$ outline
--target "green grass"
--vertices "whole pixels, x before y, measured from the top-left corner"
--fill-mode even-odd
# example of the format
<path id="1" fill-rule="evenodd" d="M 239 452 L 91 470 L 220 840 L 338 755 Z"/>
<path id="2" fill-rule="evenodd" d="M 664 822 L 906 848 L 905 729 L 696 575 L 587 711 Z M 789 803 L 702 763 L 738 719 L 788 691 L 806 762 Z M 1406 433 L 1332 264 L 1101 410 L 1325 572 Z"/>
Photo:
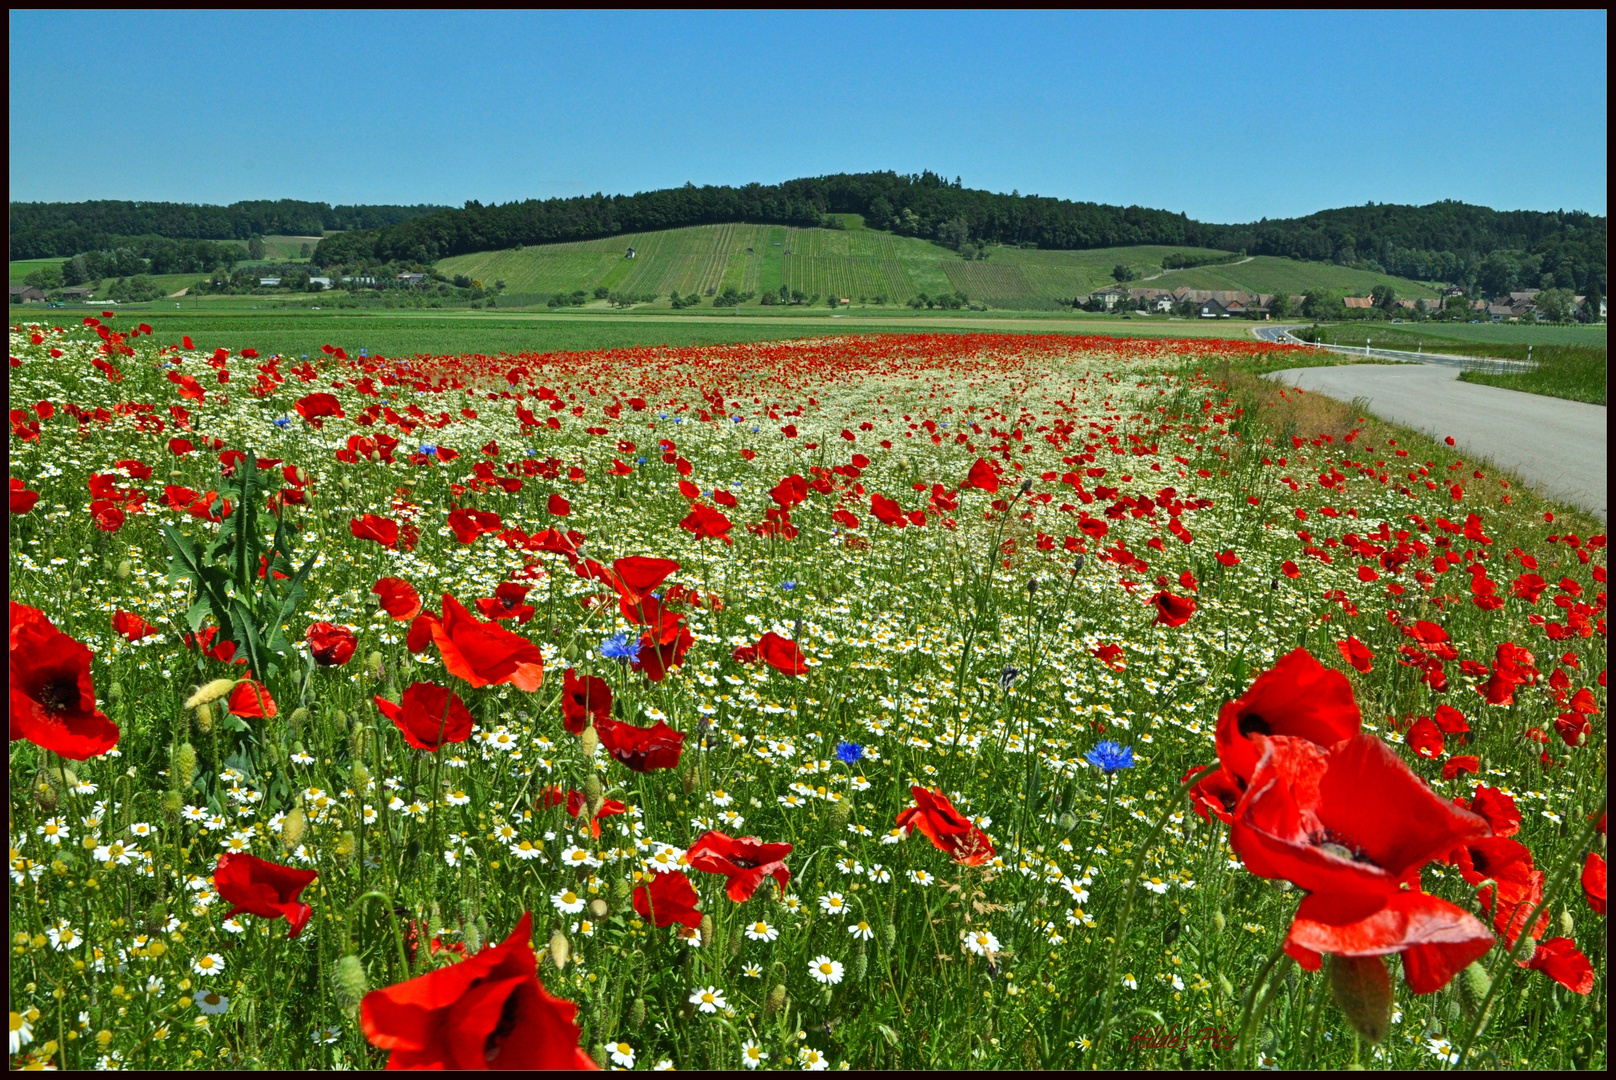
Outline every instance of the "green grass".
<path id="1" fill-rule="evenodd" d="M 1460 380 L 1602 405 L 1607 404 L 1608 370 L 1608 354 L 1605 348 L 1547 345 L 1535 349 L 1532 356 L 1538 365 L 1535 370 L 1517 374 L 1502 374 L 1477 371 L 1464 371 Z"/>
<path id="2" fill-rule="evenodd" d="M 311 236 L 269 235 L 262 238 L 268 258 L 280 261 L 304 261 L 301 251 L 302 245 L 307 244 L 312 249 L 322 237 Z"/>
<path id="3" fill-rule="evenodd" d="M 1515 347 L 1524 357 L 1527 345 L 1567 345 L 1604 348 L 1606 343 L 1606 325 L 1528 325 L 1497 323 L 1406 322 L 1395 323 L 1378 321 L 1326 325 L 1319 328 L 1322 340 L 1330 343 L 1362 345 L 1367 338 L 1395 347 L 1390 343 L 1422 344 L 1431 349 L 1437 345 Z M 1475 355 L 1515 355 L 1511 353 L 1478 353 Z"/>

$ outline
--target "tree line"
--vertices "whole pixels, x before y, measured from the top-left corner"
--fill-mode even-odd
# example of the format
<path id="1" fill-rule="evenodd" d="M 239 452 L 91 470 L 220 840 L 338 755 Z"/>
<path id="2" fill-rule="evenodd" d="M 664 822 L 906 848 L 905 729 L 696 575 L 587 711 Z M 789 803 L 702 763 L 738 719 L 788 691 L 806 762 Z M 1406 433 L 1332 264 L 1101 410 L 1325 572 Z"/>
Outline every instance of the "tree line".
<path id="1" fill-rule="evenodd" d="M 321 235 L 325 230 L 377 229 L 398 224 L 444 208 L 439 206 L 339 205 L 291 200 L 259 200 L 238 202 L 227 206 L 114 200 L 99 200 L 73 203 L 13 202 L 9 204 L 10 260 L 74 256 L 81 253 L 129 246 L 130 239 L 163 238 L 178 240 L 245 241 L 255 235 Z"/>

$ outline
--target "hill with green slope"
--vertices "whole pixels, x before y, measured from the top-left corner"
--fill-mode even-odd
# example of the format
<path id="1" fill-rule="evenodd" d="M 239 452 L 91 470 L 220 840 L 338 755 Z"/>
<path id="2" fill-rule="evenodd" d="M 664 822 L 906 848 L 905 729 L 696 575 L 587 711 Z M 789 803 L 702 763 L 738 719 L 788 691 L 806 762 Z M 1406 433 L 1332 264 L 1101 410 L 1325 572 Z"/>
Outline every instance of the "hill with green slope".
<path id="1" fill-rule="evenodd" d="M 451 256 L 435 263 L 438 272 L 485 282 L 505 281 L 507 295 L 526 297 L 596 291 L 643 296 L 715 295 L 731 287 L 742 293 L 800 292 L 806 296 L 903 303 L 922 294 L 934 297 L 962 292 L 972 300 L 999 309 L 1051 309 L 1114 283 L 1113 268 L 1127 265 L 1139 286 L 1301 293 L 1317 289 L 1366 295 L 1375 285 L 1389 285 L 1401 296 L 1411 298 L 1437 295 L 1429 285 L 1384 274 L 1321 263 L 1264 256 L 1235 263 L 1166 271 L 1162 262 L 1172 256 L 1190 259 L 1227 257 L 1225 252 L 1191 247 L 1146 245 L 1063 251 L 990 245 L 982 249 L 987 258 L 969 260 L 939 243 L 865 228 L 857 215 L 841 215 L 841 229 L 745 224 L 707 225 Z"/>

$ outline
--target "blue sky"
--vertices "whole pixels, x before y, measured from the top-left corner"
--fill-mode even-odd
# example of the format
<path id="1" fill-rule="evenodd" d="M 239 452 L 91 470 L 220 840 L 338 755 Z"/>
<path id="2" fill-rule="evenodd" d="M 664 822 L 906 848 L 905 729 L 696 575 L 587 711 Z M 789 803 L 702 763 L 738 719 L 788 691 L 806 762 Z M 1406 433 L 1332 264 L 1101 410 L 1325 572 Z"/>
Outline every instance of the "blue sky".
<path id="1" fill-rule="evenodd" d="M 10 16 L 10 199 L 17 200 L 143 199 L 217 203 L 282 196 L 339 203 L 489 202 L 706 183 L 769 182 L 842 171 L 930 169 L 978 188 L 1168 209 L 1223 223 L 1371 202 L 1425 203 L 1447 197 L 1499 208 L 1606 212 L 1606 13 L 1511 10 L 1500 13 L 886 13 L 461 14 L 12 12 Z"/>

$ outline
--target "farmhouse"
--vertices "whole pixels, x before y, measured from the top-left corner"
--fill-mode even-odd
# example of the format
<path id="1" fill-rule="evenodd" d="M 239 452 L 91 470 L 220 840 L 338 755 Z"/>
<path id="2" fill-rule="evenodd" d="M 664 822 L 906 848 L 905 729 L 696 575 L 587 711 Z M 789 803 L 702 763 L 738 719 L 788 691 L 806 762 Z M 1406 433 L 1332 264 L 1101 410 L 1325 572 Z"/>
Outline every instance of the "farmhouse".
<path id="1" fill-rule="evenodd" d="M 80 286 L 61 289 L 59 294 L 62 299 L 67 300 L 87 300 L 91 298 L 93 293 L 93 289 L 89 287 Z"/>
<path id="2" fill-rule="evenodd" d="M 427 275 L 423 273 L 402 273 L 397 276 L 397 280 L 401 283 L 407 285 L 416 285 L 426 281 Z"/>
<path id="3" fill-rule="evenodd" d="M 25 303 L 42 302 L 47 298 L 39 288 L 32 286 L 10 286 L 10 303 Z"/>
<path id="4" fill-rule="evenodd" d="M 1343 303 L 1346 308 L 1368 310 L 1374 307 L 1374 301 L 1372 297 L 1343 297 Z"/>

